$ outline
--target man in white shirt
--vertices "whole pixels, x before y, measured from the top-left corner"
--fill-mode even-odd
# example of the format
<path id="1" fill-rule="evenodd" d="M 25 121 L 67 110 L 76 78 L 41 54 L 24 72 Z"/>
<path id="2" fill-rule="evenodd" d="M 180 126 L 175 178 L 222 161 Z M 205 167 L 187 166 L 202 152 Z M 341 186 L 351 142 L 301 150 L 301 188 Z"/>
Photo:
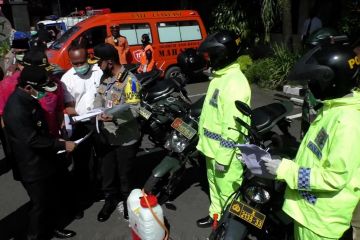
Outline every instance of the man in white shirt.
<path id="1" fill-rule="evenodd" d="M 93 109 L 93 104 L 97 91 L 98 85 L 99 87 L 101 76 L 104 74 L 97 64 L 91 66 L 87 61 L 87 55 L 85 47 L 77 43 L 73 43 L 68 50 L 71 63 L 73 67 L 66 72 L 63 76 L 61 80 L 64 86 L 64 96 L 66 111 L 69 115 L 81 115 Z"/>
<path id="2" fill-rule="evenodd" d="M 93 109 L 93 105 L 98 86 L 103 73 L 97 64 L 93 65 L 90 65 L 87 60 L 87 51 L 85 46 L 77 41 L 74 41 L 69 47 L 68 52 L 72 67 L 63 76 L 61 80 L 63 84 L 64 92 L 65 109 L 67 114 L 71 116 L 80 115 L 84 114 Z M 91 139 L 81 143 L 77 151 L 73 153 L 74 165 L 73 171 L 74 177 L 74 186 L 76 193 L 76 197 L 78 210 L 76 218 L 81 218 L 83 215 L 83 209 L 90 203 L 94 196 L 95 191 L 96 173 L 96 161 L 92 150 L 93 148 L 93 140 Z M 84 137 L 90 130 L 91 124 L 79 122 L 74 125 L 74 129 L 72 137 L 75 140 Z"/>

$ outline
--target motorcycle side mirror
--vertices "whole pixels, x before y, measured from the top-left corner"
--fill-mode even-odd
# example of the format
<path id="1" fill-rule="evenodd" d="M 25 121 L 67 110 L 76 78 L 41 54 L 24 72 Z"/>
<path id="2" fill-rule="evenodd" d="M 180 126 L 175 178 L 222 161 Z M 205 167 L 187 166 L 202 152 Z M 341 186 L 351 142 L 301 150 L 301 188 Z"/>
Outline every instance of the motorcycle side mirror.
<path id="1" fill-rule="evenodd" d="M 237 100 L 238 101 L 235 101 L 236 108 L 244 115 L 248 117 L 252 115 L 252 111 L 250 107 L 245 103 Z"/>

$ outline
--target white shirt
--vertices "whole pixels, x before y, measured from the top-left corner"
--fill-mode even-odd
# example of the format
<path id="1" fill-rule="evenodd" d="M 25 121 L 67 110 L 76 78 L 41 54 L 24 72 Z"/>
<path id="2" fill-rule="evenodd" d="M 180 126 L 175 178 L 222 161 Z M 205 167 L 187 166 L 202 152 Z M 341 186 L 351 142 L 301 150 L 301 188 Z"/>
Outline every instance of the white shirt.
<path id="1" fill-rule="evenodd" d="M 99 86 L 101 77 L 104 74 L 97 64 L 90 66 L 90 69 L 86 75 L 80 75 L 76 73 L 73 67 L 70 69 L 62 76 L 61 81 L 63 83 L 64 91 L 64 97 L 65 103 L 75 102 L 75 108 L 76 112 L 80 115 L 84 114 L 93 109 L 93 105 L 96 93 Z"/>

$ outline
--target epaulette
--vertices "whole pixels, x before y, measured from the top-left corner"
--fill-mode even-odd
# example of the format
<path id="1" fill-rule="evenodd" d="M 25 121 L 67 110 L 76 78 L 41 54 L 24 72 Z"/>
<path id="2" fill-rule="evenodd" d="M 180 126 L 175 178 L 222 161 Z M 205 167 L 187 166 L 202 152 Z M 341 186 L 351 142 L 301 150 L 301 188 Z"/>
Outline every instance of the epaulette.
<path id="1" fill-rule="evenodd" d="M 125 80 L 129 73 L 129 71 L 125 69 L 123 72 L 118 73 L 118 75 L 116 77 L 117 80 L 121 82 L 123 82 Z"/>

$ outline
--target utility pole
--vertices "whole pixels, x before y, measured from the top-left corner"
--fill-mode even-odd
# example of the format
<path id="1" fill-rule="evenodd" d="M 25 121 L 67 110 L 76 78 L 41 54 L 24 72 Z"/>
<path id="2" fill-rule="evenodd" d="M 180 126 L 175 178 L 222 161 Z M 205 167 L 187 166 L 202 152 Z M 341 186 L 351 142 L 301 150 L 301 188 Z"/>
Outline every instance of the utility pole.
<path id="1" fill-rule="evenodd" d="M 61 5 L 60 0 L 57 0 L 58 5 L 59 17 L 63 16 L 62 15 L 61 10 Z"/>
<path id="2" fill-rule="evenodd" d="M 30 21 L 28 9 L 27 4 L 29 4 L 25 1 L 21 0 L 12 0 L 8 2 L 11 6 L 12 13 L 13 17 L 14 27 L 16 30 L 23 31 L 29 31 L 30 25 Z"/>

